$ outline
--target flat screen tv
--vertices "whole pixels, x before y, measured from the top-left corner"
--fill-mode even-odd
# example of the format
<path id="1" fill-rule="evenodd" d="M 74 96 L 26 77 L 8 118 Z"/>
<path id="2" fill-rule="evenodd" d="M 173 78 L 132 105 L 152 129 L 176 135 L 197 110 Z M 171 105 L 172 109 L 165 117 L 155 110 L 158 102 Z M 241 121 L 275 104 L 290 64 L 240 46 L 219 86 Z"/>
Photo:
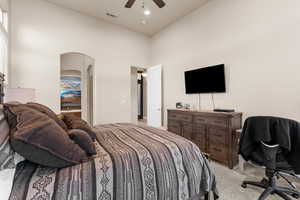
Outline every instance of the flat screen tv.
<path id="1" fill-rule="evenodd" d="M 220 64 L 222 65 L 219 65 L 207 67 L 185 72 L 185 82 L 186 94 L 191 94 L 210 93 L 221 93 L 226 92 L 225 79 L 225 68 L 224 64 Z"/>

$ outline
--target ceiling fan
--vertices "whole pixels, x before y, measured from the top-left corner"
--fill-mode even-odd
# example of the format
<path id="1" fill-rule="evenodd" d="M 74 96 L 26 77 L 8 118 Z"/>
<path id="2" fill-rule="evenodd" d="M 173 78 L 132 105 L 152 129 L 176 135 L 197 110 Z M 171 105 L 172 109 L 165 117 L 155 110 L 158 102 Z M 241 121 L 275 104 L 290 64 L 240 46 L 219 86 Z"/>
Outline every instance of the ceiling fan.
<path id="1" fill-rule="evenodd" d="M 162 0 L 153 0 L 156 5 L 160 8 L 162 8 L 166 5 L 164 1 Z M 137 0 L 128 0 L 128 1 L 125 6 L 127 8 L 131 8 L 135 2 Z"/>

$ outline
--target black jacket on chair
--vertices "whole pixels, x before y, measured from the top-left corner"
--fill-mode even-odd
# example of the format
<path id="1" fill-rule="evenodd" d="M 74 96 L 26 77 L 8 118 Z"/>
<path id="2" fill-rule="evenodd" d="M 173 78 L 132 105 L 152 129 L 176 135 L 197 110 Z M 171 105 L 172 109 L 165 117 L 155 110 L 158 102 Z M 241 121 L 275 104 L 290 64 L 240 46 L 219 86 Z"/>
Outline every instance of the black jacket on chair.
<path id="1" fill-rule="evenodd" d="M 279 163 L 285 163 L 292 168 L 292 169 L 296 174 L 300 174 L 300 124 L 297 122 L 292 120 L 274 117 L 264 117 L 251 117 L 246 120 L 244 125 L 242 134 L 240 142 L 240 147 L 239 152 L 246 161 L 251 160 L 259 164 L 263 165 L 264 161 L 264 157 L 260 147 L 262 141 L 268 144 L 279 144 L 281 151 L 277 161 Z"/>

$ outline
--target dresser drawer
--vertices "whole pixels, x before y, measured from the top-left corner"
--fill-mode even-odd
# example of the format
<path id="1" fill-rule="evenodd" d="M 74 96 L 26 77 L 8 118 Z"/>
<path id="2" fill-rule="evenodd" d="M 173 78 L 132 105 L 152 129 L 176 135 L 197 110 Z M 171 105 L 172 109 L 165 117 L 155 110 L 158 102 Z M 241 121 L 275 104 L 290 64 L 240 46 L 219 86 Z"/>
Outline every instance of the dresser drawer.
<path id="1" fill-rule="evenodd" d="M 182 136 L 189 140 L 192 140 L 193 131 L 192 124 L 186 123 L 182 123 Z"/>
<path id="2" fill-rule="evenodd" d="M 173 113 L 169 113 L 168 115 L 168 119 L 180 121 L 187 122 L 192 122 L 193 118 L 193 117 L 192 115 L 184 114 Z"/>
<path id="3" fill-rule="evenodd" d="M 206 124 L 208 122 L 208 118 L 207 117 L 199 116 L 195 116 L 194 121 L 196 124 Z"/>
<path id="4" fill-rule="evenodd" d="M 195 143 L 199 148 L 202 152 L 207 152 L 207 147 L 205 141 L 198 141 L 200 142 L 196 141 Z"/>
<path id="5" fill-rule="evenodd" d="M 178 120 L 178 114 L 173 112 L 169 112 L 168 115 L 168 120 Z"/>
<path id="6" fill-rule="evenodd" d="M 206 130 L 205 126 L 198 126 L 194 125 L 193 128 L 193 139 L 197 141 L 202 141 L 206 140 Z"/>
<path id="7" fill-rule="evenodd" d="M 205 132 L 199 132 L 193 131 L 193 139 L 196 141 L 205 141 L 206 140 L 206 136 Z"/>
<path id="8" fill-rule="evenodd" d="M 216 144 L 217 145 L 221 144 L 226 145 L 228 144 L 227 135 L 228 134 L 226 130 L 219 128 L 215 128 L 209 127 L 208 130 L 209 142 L 212 143 Z"/>
<path id="9" fill-rule="evenodd" d="M 181 127 L 180 123 L 176 123 L 176 122 L 169 121 L 168 124 L 168 131 L 179 135 L 181 134 Z"/>
<path id="10" fill-rule="evenodd" d="M 195 124 L 193 126 L 193 130 L 194 132 L 198 132 L 205 133 L 206 129 L 206 126 L 205 125 Z"/>
<path id="11" fill-rule="evenodd" d="M 198 145 L 201 150 L 202 151 L 206 152 L 207 151 L 206 144 L 206 139 L 205 134 L 201 133 L 195 133 L 194 131 L 193 136 L 193 141 Z"/>
<path id="12" fill-rule="evenodd" d="M 207 144 L 206 135 L 206 126 L 204 125 L 195 125 L 194 123 L 193 130 L 193 141 L 198 145 L 201 150 L 201 151 L 206 152 L 207 152 L 207 147 L 206 142 Z"/>
<path id="13" fill-rule="evenodd" d="M 176 117 L 181 121 L 186 122 L 192 122 L 193 116 L 192 115 L 188 115 L 180 114 Z"/>
<path id="14" fill-rule="evenodd" d="M 228 156 L 228 150 L 225 146 L 221 145 L 216 145 L 211 143 L 209 146 L 209 152 L 211 157 L 216 160 L 223 162 L 227 160 Z"/>
<path id="15" fill-rule="evenodd" d="M 211 125 L 213 125 L 227 128 L 229 125 L 229 123 L 227 119 L 223 118 L 209 118 L 207 123 Z"/>

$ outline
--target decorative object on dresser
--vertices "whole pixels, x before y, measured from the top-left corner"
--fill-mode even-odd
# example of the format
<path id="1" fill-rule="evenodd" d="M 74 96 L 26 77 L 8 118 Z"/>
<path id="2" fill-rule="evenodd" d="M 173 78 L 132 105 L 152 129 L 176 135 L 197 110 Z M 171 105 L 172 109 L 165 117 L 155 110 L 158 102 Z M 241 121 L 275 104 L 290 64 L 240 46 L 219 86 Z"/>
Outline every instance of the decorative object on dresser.
<path id="1" fill-rule="evenodd" d="M 183 104 L 181 102 L 177 102 L 179 103 L 176 103 L 176 108 L 178 109 L 182 109 L 183 108 Z"/>
<path id="2" fill-rule="evenodd" d="M 202 152 L 209 154 L 210 158 L 228 166 L 231 170 L 238 162 L 238 142 L 239 138 L 237 134 L 236 135 L 236 130 L 242 128 L 242 113 L 235 112 L 231 113 L 227 113 L 207 111 L 179 110 L 180 109 L 169 109 L 168 112 L 168 131 L 182 136 L 190 140 L 198 145 Z"/>
<path id="3" fill-rule="evenodd" d="M 184 109 L 189 110 L 191 109 L 191 105 L 189 104 L 184 104 Z"/>

